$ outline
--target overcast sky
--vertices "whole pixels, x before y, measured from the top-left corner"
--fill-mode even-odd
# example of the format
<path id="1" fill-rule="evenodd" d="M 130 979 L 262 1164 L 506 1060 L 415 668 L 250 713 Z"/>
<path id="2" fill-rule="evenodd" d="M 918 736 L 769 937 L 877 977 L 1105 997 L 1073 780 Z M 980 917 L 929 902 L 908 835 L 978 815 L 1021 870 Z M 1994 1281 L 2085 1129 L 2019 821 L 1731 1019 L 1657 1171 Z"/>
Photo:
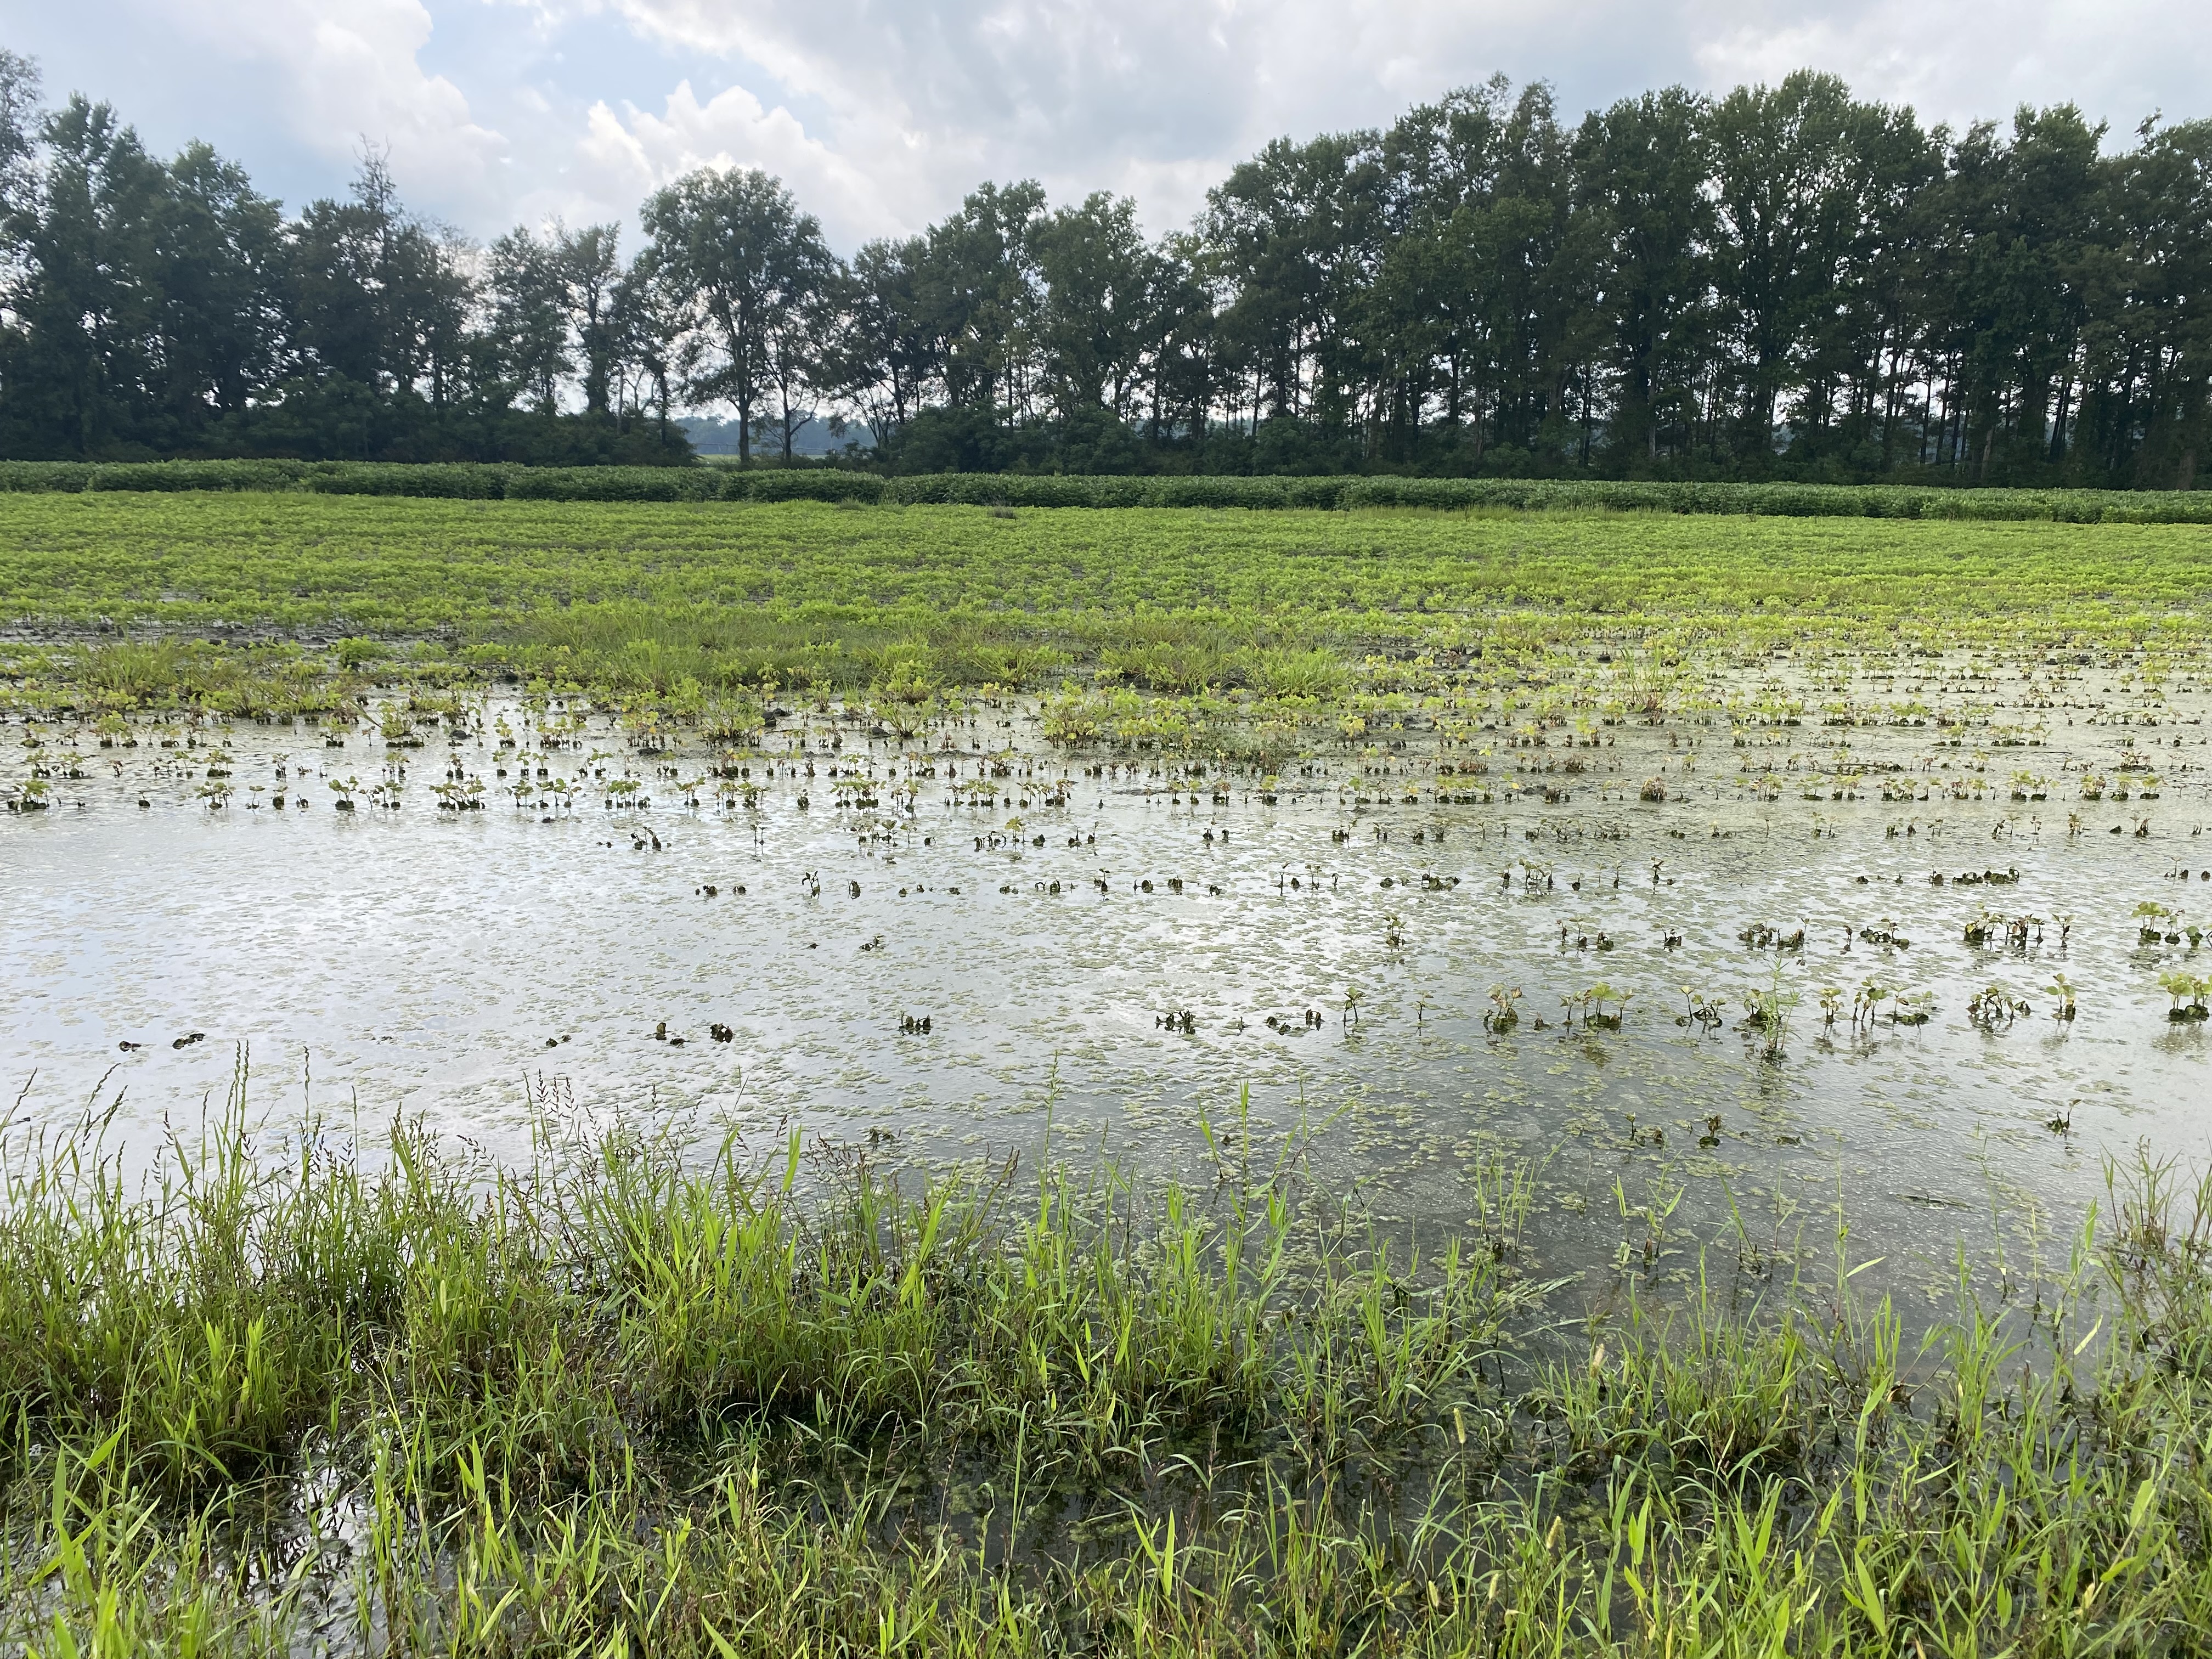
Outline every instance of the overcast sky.
<path id="1" fill-rule="evenodd" d="M 1133 195 L 1153 230 L 1187 223 L 1212 182 L 1272 137 L 1382 124 L 1408 105 L 1492 74 L 1553 83 L 1567 115 L 1671 81 L 1716 89 L 1809 66 L 1843 75 L 1861 94 L 1912 103 L 1929 121 L 2008 117 L 2020 102 L 2075 101 L 2124 139 L 2152 112 L 2174 120 L 2212 113 L 2212 0 L 1569 0 L 1561 4 L 1384 0 L 0 0 L 0 44 L 40 60 L 50 100 L 78 89 L 113 102 L 157 150 L 206 138 L 290 205 L 343 189 L 363 137 L 387 146 L 404 200 L 479 237 L 558 213 L 573 223 L 635 216 L 649 188 L 702 162 L 756 164 L 783 177 L 842 251 L 872 235 L 919 230 L 982 179 L 1040 178 L 1059 201 L 1098 189 Z"/>

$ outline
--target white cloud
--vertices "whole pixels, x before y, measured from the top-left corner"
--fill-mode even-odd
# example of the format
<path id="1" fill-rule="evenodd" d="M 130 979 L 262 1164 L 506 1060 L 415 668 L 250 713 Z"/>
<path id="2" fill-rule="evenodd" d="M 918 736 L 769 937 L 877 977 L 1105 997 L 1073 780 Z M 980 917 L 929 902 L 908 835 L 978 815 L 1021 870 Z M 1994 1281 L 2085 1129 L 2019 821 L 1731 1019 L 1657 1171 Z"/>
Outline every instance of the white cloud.
<path id="1" fill-rule="evenodd" d="M 1809 66 L 1840 72 L 1864 94 L 1914 102 L 1930 118 L 2005 118 L 2017 102 L 2076 100 L 2124 132 L 2160 100 L 2202 102 L 2212 62 L 2212 9 L 2168 0 L 2030 0 L 1938 7 L 1923 1 L 1595 0 L 1555 9 L 1497 0 L 869 0 L 810 7 L 738 5 L 722 0 L 606 0 L 636 30 L 677 52 L 757 66 L 794 106 L 811 110 L 817 141 L 877 178 L 895 179 L 887 218 L 899 226 L 941 213 L 980 179 L 1038 175 L 1060 197 L 1102 187 L 1135 194 L 1156 229 L 1185 222 L 1227 168 L 1274 136 L 1385 123 L 1407 106 L 1495 72 L 1558 83 L 1565 115 L 1678 78 L 1716 89 Z"/>
<path id="2" fill-rule="evenodd" d="M 862 240 L 898 220 L 889 168 L 863 166 L 811 135 L 787 108 L 767 106 L 744 88 L 732 88 L 702 103 L 688 81 L 680 83 L 658 113 L 629 108 L 620 115 L 603 100 L 590 106 L 565 195 L 571 217 L 632 216 L 635 204 L 653 189 L 684 173 L 705 166 L 760 167 L 780 177 L 842 245 Z"/>
<path id="3" fill-rule="evenodd" d="M 2073 102 L 2112 124 L 2115 139 L 2127 140 L 2137 122 L 2163 105 L 2174 116 L 2212 113 L 2207 73 L 2212 67 L 2212 8 L 2176 5 L 2166 0 L 2044 0 L 2044 3 L 1931 5 L 1922 0 L 1875 0 L 1860 6 L 1730 7 L 1695 47 L 1695 58 L 1709 85 L 1774 80 L 1795 68 L 1812 66 L 1839 75 L 1863 94 L 1912 104 L 1925 121 L 1947 120 L 1957 128 L 1975 118 L 2007 119 L 2019 105 Z"/>
<path id="4" fill-rule="evenodd" d="M 289 134 L 334 158 L 350 157 L 363 139 L 390 147 L 392 165 L 401 177 L 441 176 L 441 195 L 450 201 L 489 210 L 508 192 L 499 173 L 508 147 L 503 136 L 475 120 L 463 90 L 444 76 L 424 72 L 416 58 L 430 38 L 434 19 L 421 0 L 186 0 L 164 9 L 164 21 L 216 56 L 251 64 Z"/>
<path id="5" fill-rule="evenodd" d="M 1565 115 L 1677 79 L 1717 89 L 1808 65 L 1840 73 L 1863 94 L 1911 102 L 1927 119 L 2005 118 L 2017 102 L 2075 100 L 2124 137 L 2154 107 L 2175 118 L 2212 111 L 2212 8 L 2197 0 L 1592 0 L 1540 9 L 1506 0 L 838 0 L 814 6 L 712 0 L 117 0 L 127 21 L 101 22 L 94 7 L 55 8 L 23 32 L 35 50 L 82 52 L 67 82 L 151 106 L 243 94 L 251 115 L 224 128 L 249 167 L 285 166 L 301 147 L 329 159 L 326 189 L 338 186 L 359 135 L 388 141 L 406 198 L 488 235 L 522 217 L 627 218 L 650 188 L 704 162 L 761 165 L 783 176 L 842 248 L 870 236 L 920 229 L 981 180 L 1040 177 L 1059 200 L 1102 188 L 1135 196 L 1153 229 L 1184 224 L 1225 170 L 1273 137 L 1386 123 L 1408 105 L 1492 73 L 1555 82 Z"/>
<path id="6" fill-rule="evenodd" d="M 1524 8 L 1492 0 L 1476 5 L 1382 5 L 1372 0 L 1127 0 L 1110 5 L 1087 0 L 861 0 L 823 8 L 736 6 L 709 0 L 610 0 L 632 27 L 676 53 L 748 66 L 792 108 L 808 111 L 807 143 L 848 162 L 854 182 L 834 181 L 838 204 L 821 210 L 835 226 L 879 203 L 867 232 L 919 228 L 981 179 L 1038 176 L 1060 198 L 1100 187 L 1135 195 L 1156 229 L 1186 222 L 1226 167 L 1275 134 L 1384 120 L 1406 104 L 1499 68 L 1502 56 L 1533 57 L 1534 27 Z M 681 90 L 660 126 L 685 128 Z M 647 117 L 621 118 L 647 153 Z M 749 107 L 734 113 L 740 129 L 760 125 Z M 1629 0 L 1602 0 L 1627 15 Z"/>

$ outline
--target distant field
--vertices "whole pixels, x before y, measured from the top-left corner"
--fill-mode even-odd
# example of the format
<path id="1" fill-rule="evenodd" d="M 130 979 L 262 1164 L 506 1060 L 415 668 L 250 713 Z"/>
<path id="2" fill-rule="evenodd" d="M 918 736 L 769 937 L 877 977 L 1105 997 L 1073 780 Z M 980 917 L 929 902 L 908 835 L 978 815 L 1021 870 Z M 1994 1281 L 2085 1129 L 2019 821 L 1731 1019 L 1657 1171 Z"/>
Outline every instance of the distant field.
<path id="1" fill-rule="evenodd" d="M 627 603 L 876 618 L 927 627 L 1021 615 L 1048 629 L 1154 609 L 1425 629 L 1419 621 L 1522 606 L 1564 605 L 1613 615 L 1706 616 L 1778 605 L 1849 615 L 2101 616 L 2199 604 L 2212 590 L 2212 527 L 1648 515 L 1127 510 L 1110 513 L 941 507 L 467 501 L 245 495 L 0 496 L 0 615 L 14 622 L 227 623 L 295 629 L 487 632 L 555 609 Z"/>
<path id="2" fill-rule="evenodd" d="M 1133 509 L 1109 512 L 944 506 L 488 501 L 241 493 L 238 495 L 0 495 L 0 623 L 22 638 L 245 630 L 247 642 L 369 638 L 389 648 L 428 641 L 451 671 L 548 672 L 576 684 L 875 683 L 901 666 L 941 685 L 1026 682 L 1103 663 L 1133 683 L 1169 691 L 1243 680 L 1254 651 L 1327 648 L 1344 656 L 1482 642 L 1548 647 L 1611 637 L 1633 642 L 1803 636 L 1870 646 L 1904 637 L 1962 643 L 2194 633 L 2212 586 L 2212 527 L 1580 513 Z"/>

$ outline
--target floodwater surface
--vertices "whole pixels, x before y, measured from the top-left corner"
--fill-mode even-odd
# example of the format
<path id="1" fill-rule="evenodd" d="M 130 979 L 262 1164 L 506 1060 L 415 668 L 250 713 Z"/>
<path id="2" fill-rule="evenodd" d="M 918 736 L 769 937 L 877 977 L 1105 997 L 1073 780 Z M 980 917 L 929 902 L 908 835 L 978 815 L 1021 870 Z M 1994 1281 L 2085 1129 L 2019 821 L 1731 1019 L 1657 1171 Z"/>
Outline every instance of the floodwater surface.
<path id="1" fill-rule="evenodd" d="M 2205 1023 L 2172 1019 L 2160 975 L 2212 972 L 2185 927 L 2212 909 L 2199 709 L 2165 699 L 2154 730 L 2086 695 L 1997 755 L 1984 731 L 1953 747 L 1910 725 L 1869 732 L 1712 718 L 1484 738 L 1480 773 L 1420 744 L 1322 755 L 1268 778 L 1051 748 L 1019 706 L 896 738 L 834 706 L 796 714 L 717 781 L 700 752 L 634 750 L 609 720 L 495 707 L 449 744 L 386 752 L 368 726 L 337 748 L 302 729 L 143 727 L 127 748 L 80 747 L 42 809 L 0 821 L 1 1066 L 21 1122 L 113 1111 L 112 1133 L 146 1147 L 223 1100 L 240 1065 L 257 1114 L 370 1130 L 399 1115 L 517 1158 L 548 1115 L 668 1124 L 709 1148 L 732 1132 L 769 1147 L 788 1133 L 890 1146 L 917 1164 L 1006 1154 L 1107 1157 L 1144 1176 L 1204 1181 L 1216 1157 L 1302 1155 L 1385 1222 L 1447 1225 L 1472 1214 L 1502 1160 L 1537 1169 L 1540 1245 L 1565 1266 L 1612 1258 L 1678 1273 L 1716 1227 L 1777 1251 L 1830 1247 L 1845 1212 L 1854 1257 L 1890 1251 L 1940 1279 L 1960 1239 L 2063 1238 L 2103 1190 L 2106 1158 L 2204 1157 L 2212 1132 Z M 431 781 L 473 779 L 483 806 L 441 811 Z M 329 786 L 370 769 L 347 811 Z M 1746 1024 L 1764 994 L 1782 1023 Z"/>

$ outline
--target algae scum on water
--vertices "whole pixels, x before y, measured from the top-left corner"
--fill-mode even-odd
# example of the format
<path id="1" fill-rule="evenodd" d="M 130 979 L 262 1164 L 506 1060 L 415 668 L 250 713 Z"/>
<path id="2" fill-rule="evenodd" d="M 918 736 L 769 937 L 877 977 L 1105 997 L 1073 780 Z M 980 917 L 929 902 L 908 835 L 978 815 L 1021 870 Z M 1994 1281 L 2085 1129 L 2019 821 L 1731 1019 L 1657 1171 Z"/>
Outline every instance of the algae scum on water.
<path id="1" fill-rule="evenodd" d="M 1751 1651 L 2172 1650 L 2205 1597 L 2202 1296 L 2212 910 L 2201 577 L 2207 532 L 2187 526 L 1714 522 L 1635 516 L 1234 514 L 69 500 L 15 502 L 1 871 L 9 1118 L 9 1620 L 38 1651 L 150 1640 L 354 1650 Z"/>

